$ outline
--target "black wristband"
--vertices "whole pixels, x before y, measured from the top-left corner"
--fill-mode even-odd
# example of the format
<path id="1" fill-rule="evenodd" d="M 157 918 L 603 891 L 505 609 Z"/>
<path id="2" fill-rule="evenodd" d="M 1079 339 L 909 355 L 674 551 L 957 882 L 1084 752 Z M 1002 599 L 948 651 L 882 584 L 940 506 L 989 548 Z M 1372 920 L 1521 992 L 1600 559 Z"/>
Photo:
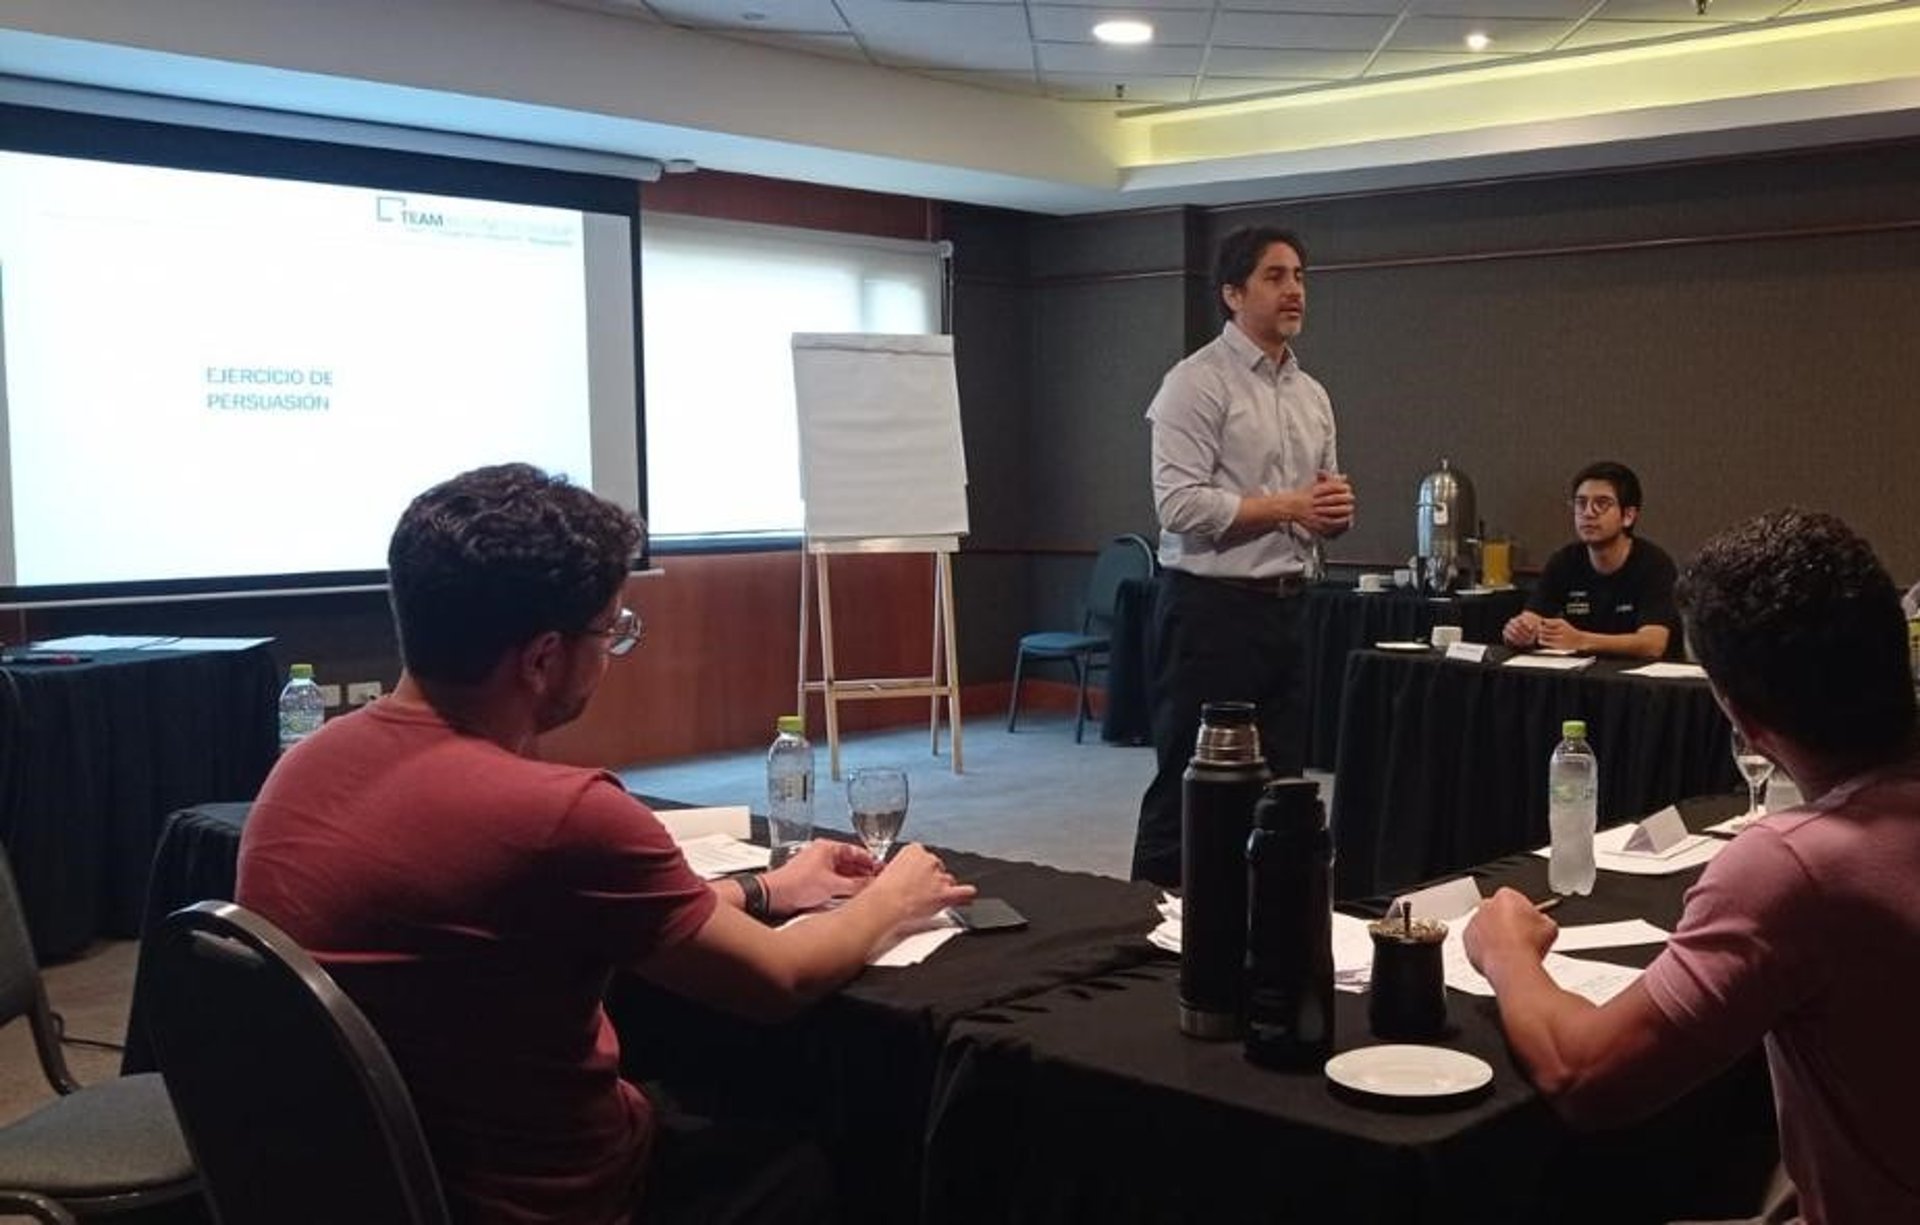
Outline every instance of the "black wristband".
<path id="1" fill-rule="evenodd" d="M 743 893 L 745 910 L 748 915 L 763 922 L 768 922 L 772 917 L 768 893 L 761 874 L 757 873 L 750 873 L 737 878 Z"/>

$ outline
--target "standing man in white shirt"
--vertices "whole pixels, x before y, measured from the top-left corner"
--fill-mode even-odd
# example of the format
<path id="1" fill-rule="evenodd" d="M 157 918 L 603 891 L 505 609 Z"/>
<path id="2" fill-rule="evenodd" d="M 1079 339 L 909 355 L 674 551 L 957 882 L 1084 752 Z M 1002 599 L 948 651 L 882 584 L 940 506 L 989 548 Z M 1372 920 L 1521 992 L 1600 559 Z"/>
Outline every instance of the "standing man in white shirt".
<path id="1" fill-rule="evenodd" d="M 1303 326 L 1306 296 L 1306 251 L 1296 234 L 1275 227 L 1248 227 L 1231 232 L 1220 243 L 1214 278 L 1227 319 L 1219 336 L 1170 370 L 1146 414 L 1152 425 L 1152 480 L 1161 533 L 1153 619 L 1152 731 L 1159 769 L 1143 798 L 1133 862 L 1133 877 L 1177 887 L 1181 873 L 1181 777 L 1193 753 L 1203 701 L 1255 702 L 1264 757 L 1275 775 L 1299 774 L 1304 766 L 1302 595 L 1315 570 L 1317 542 L 1344 533 L 1353 524 L 1355 494 L 1337 464 L 1334 416 L 1325 388 L 1301 369 L 1290 344 Z"/>

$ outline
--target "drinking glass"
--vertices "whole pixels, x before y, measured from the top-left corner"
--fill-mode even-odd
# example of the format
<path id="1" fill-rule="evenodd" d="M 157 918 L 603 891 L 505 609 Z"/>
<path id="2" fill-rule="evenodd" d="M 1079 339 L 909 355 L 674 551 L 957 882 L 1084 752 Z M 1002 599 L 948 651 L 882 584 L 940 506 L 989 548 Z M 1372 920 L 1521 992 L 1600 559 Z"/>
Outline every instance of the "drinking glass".
<path id="1" fill-rule="evenodd" d="M 877 861 L 884 862 L 902 827 L 908 806 L 909 791 L 906 773 L 902 769 L 882 767 L 853 770 L 848 777 L 847 794 L 854 830 Z"/>
<path id="2" fill-rule="evenodd" d="M 1775 769 L 1774 764 L 1751 745 L 1736 726 L 1731 733 L 1731 750 L 1735 764 L 1747 784 L 1749 796 L 1749 807 L 1745 816 L 1750 821 L 1766 814 L 1762 798 L 1766 784 Z"/>

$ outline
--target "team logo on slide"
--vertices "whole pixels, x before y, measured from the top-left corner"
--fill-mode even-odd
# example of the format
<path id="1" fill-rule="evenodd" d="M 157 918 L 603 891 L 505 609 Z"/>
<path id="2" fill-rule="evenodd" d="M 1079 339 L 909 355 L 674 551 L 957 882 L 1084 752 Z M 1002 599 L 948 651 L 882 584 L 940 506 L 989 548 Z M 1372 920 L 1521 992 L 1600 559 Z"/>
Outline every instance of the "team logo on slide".
<path id="1" fill-rule="evenodd" d="M 407 198 L 403 196 L 382 195 L 376 197 L 376 219 L 384 223 L 398 223 L 410 228 L 443 228 L 447 221 L 443 214 L 409 209 Z"/>

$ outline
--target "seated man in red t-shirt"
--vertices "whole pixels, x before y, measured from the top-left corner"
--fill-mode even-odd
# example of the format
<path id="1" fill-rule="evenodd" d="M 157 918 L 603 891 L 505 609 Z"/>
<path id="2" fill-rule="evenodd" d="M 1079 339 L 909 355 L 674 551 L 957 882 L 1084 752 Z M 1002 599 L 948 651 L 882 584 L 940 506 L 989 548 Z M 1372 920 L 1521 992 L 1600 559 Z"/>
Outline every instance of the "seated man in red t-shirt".
<path id="1" fill-rule="evenodd" d="M 620 601 L 642 527 L 620 507 L 523 464 L 470 471 L 420 495 L 404 513 L 389 546 L 390 583 L 405 672 L 390 697 L 331 722 L 284 757 L 263 787 L 243 835 L 237 896 L 308 948 L 366 1012 L 407 1077 L 457 1222 L 626 1222 L 643 1203 L 654 1129 L 649 1101 L 619 1075 L 619 1048 L 600 1000 L 612 972 L 629 967 L 673 990 L 757 1018 L 779 1018 L 849 980 L 890 932 L 970 896 L 923 847 L 907 846 L 882 869 L 859 847 L 818 841 L 782 867 L 752 879 L 705 884 L 689 868 L 658 820 L 607 772 L 537 761 L 534 738 L 577 717 L 613 659 L 639 643 L 641 623 Z M 780 930 L 755 920 L 849 899 L 813 921 Z"/>
<path id="2" fill-rule="evenodd" d="M 1807 1221 L 1920 1221 L 1920 1172 L 1909 1117 L 1920 1092 L 1920 1051 L 1911 1034 L 1920 988 L 1920 755 L 1903 617 L 1894 585 L 1865 542 L 1832 516 L 1788 509 L 1736 526 L 1707 544 L 1680 579 L 1679 600 L 1689 639 L 1731 723 L 1795 781 L 1806 802 L 1762 818 L 1722 849 L 1687 896 L 1684 914 L 1667 947 L 1640 980 L 1600 1008 L 1557 988 L 1540 965 L 1557 929 L 1515 890 L 1502 890 L 1484 903 L 1464 933 L 1468 954 L 1495 988 L 1507 1036 L 1532 1078 L 1562 1114 L 1577 1122 L 1624 1121 L 1649 1112 L 1764 1042 L 1773 1079 L 1783 1158 Z"/>

